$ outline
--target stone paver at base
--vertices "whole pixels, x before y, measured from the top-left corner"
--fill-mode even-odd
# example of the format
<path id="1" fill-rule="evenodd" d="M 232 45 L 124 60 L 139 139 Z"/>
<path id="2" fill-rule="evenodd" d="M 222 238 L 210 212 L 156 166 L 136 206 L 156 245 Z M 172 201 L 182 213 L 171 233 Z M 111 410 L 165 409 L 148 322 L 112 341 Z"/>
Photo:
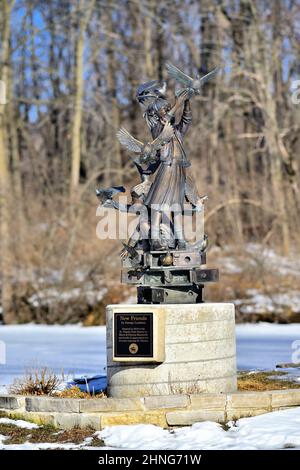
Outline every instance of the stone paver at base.
<path id="1" fill-rule="evenodd" d="M 300 389 L 291 389 L 261 392 L 241 391 L 225 394 L 217 393 L 160 395 L 137 398 L 108 398 L 70 399 L 64 398 L 5 395 L 0 395 L 0 412 L 12 418 L 24 419 L 39 424 L 50 424 L 61 429 L 70 429 L 77 426 L 83 428 L 88 426 L 96 430 L 100 430 L 107 426 L 130 424 L 154 424 L 165 428 L 175 426 L 191 425 L 197 422 L 206 421 L 212 421 L 224 423 L 233 419 L 237 419 L 293 407 L 300 406 Z"/>

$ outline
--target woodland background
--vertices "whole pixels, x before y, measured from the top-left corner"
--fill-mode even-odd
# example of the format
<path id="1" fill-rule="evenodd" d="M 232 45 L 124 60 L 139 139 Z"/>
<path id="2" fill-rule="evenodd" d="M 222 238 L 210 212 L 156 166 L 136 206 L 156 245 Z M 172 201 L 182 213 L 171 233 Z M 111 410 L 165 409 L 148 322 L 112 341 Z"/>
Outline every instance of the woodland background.
<path id="1" fill-rule="evenodd" d="M 118 283 L 120 241 L 99 242 L 95 234 L 97 221 L 95 190 L 96 186 L 125 185 L 128 189 L 138 178 L 128 155 L 122 152 L 115 136 L 117 129 L 123 124 L 136 138 L 145 139 L 148 131 L 135 96 L 136 85 L 151 78 L 167 79 L 164 63 L 170 61 L 190 75 L 205 74 L 217 65 L 223 68 L 217 79 L 204 86 L 202 94 L 193 100 L 193 123 L 186 137 L 186 145 L 200 193 L 210 196 L 206 206 L 206 230 L 210 241 L 208 259 L 214 261 L 214 251 L 221 256 L 229 249 L 241 256 L 254 245 L 258 262 L 252 269 L 246 258 L 243 272 L 226 280 L 210 291 L 211 299 L 224 300 L 241 295 L 242 286 L 278 285 L 278 279 L 270 278 L 270 272 L 263 269 L 257 247 L 270 248 L 283 258 L 298 256 L 300 241 L 299 193 L 300 127 L 300 94 L 294 90 L 300 78 L 300 0 L 183 0 L 179 1 L 137 0 L 0 0 L 0 79 L 6 84 L 7 104 L 0 104 L 0 203 L 1 309 L 3 322 L 84 322 L 88 324 L 102 322 L 105 303 L 123 301 L 134 293 Z M 175 83 L 167 81 L 171 99 Z"/>

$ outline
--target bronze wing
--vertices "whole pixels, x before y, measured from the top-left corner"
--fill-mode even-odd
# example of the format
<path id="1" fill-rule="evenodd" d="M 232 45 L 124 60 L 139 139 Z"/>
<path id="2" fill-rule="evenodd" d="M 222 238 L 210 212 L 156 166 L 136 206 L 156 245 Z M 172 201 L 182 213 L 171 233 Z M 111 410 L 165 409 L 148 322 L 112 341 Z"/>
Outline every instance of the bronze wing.
<path id="1" fill-rule="evenodd" d="M 200 81 L 200 85 L 201 87 L 207 82 L 213 78 L 214 78 L 216 74 L 217 74 L 220 69 L 221 68 L 217 67 L 211 71 L 198 80 Z"/>
<path id="2" fill-rule="evenodd" d="M 196 206 L 197 203 L 200 198 L 198 191 L 193 178 L 190 174 L 187 174 L 186 176 L 185 191 L 185 195 L 188 201 L 192 204 Z"/>
<path id="3" fill-rule="evenodd" d="M 159 150 L 160 148 L 171 140 L 174 135 L 174 129 L 171 124 L 168 121 L 164 126 L 163 130 L 162 131 L 156 139 L 151 143 L 152 147 L 155 151 Z"/>
<path id="4" fill-rule="evenodd" d="M 130 151 L 136 153 L 141 153 L 144 146 L 144 144 L 138 140 L 133 137 L 125 128 L 120 128 L 116 135 L 120 143 Z"/>
<path id="5" fill-rule="evenodd" d="M 194 79 L 187 75 L 171 63 L 167 63 L 166 65 L 167 71 L 169 76 L 182 84 L 185 88 L 189 88 L 193 87 L 193 83 Z"/>

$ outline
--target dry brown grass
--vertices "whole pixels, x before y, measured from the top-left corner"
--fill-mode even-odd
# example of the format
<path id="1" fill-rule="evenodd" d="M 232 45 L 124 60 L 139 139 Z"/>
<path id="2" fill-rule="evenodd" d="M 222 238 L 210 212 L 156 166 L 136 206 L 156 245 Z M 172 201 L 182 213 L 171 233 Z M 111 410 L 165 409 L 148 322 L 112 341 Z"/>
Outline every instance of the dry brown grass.
<path id="1" fill-rule="evenodd" d="M 85 326 L 105 324 L 105 308 L 107 304 L 116 304 L 124 302 L 128 297 L 136 295 L 136 288 L 120 283 L 121 262 L 118 254 L 122 246 L 120 240 L 99 240 L 94 232 L 100 218 L 95 215 L 97 200 L 92 190 L 78 205 L 78 216 L 75 221 L 69 217 L 69 200 L 65 200 L 58 195 L 54 195 L 45 208 L 41 202 L 29 194 L 27 203 L 30 208 L 30 216 L 24 227 L 21 252 L 12 262 L 16 266 L 13 270 L 13 309 L 11 321 L 19 323 L 31 322 L 52 324 L 57 323 L 61 324 L 82 322 Z M 207 259 L 209 267 L 220 267 L 220 282 L 205 285 L 205 296 L 208 301 L 228 301 L 246 298 L 248 289 L 255 289 L 264 294 L 271 294 L 278 291 L 278 285 L 283 289 L 298 289 L 299 277 L 290 275 L 279 276 L 276 270 L 270 270 L 268 264 L 264 258 L 245 251 L 245 246 L 236 244 L 231 241 L 232 249 L 224 244 L 221 249 L 212 249 L 214 232 L 213 227 L 208 224 L 207 229 L 210 240 Z M 277 312 L 251 315 L 247 316 L 247 321 L 300 321 L 300 316 L 291 315 L 288 311 L 281 314 Z M 221 261 L 224 256 L 241 262 L 242 272 L 230 273 Z M 108 291 L 97 301 L 86 292 L 91 292 L 95 295 L 106 288 Z M 238 322 L 246 320 L 237 305 L 236 312 Z M 48 300 L 47 294 L 49 290 L 55 291 Z M 16 226 L 13 233 L 19 234 Z M 20 245 L 19 237 L 15 243 Z M 134 176 L 132 183 L 137 182 Z"/>
<path id="2" fill-rule="evenodd" d="M 238 379 L 238 390 L 243 391 L 260 391 L 277 390 L 295 388 L 300 388 L 300 384 L 297 383 L 290 380 L 280 379 L 274 378 L 277 376 L 283 376 L 287 374 L 286 372 L 272 371 L 268 372 L 245 373 L 241 373 Z"/>
<path id="3" fill-rule="evenodd" d="M 107 396 L 105 392 L 104 391 L 100 393 L 95 394 L 91 394 L 86 392 L 81 391 L 79 387 L 75 386 L 73 386 L 60 392 L 55 395 L 61 398 L 70 398 L 91 399 L 96 399 L 103 398 Z"/>
<path id="4" fill-rule="evenodd" d="M 116 304 L 124 302 L 131 296 L 136 296 L 136 288 L 127 285 L 117 286 L 110 285 L 108 292 L 104 295 L 102 300 L 95 305 L 87 315 L 83 323 L 85 327 L 86 326 L 101 325 L 105 325 L 106 321 L 106 306 L 112 304 Z"/>
<path id="5" fill-rule="evenodd" d="M 16 379 L 9 389 L 9 393 L 20 395 L 53 395 L 63 380 L 63 376 L 59 377 L 54 371 L 45 367 L 41 369 L 30 369 L 26 371 L 24 376 L 20 378 Z"/>
<path id="6" fill-rule="evenodd" d="M 27 429 L 21 428 L 12 424 L 8 424 L 0 423 L 0 434 L 8 438 L 3 443 L 8 445 L 13 444 L 22 444 L 26 442 L 35 443 L 56 443 L 60 444 L 65 443 L 81 444 L 86 438 L 90 437 L 92 442 L 87 445 L 100 447 L 104 445 L 103 441 L 102 441 L 94 435 L 95 431 L 90 428 L 86 428 L 82 429 L 77 427 L 69 430 L 58 431 L 57 429 L 50 425 L 42 426 L 36 429 Z"/>
<path id="7" fill-rule="evenodd" d="M 261 244 L 261 253 L 257 252 L 251 253 L 245 250 L 245 246 L 241 245 L 227 247 L 221 250 L 214 249 L 208 252 L 208 263 L 210 267 L 219 267 L 220 273 L 220 282 L 205 285 L 205 297 L 207 301 L 223 302 L 230 301 L 234 301 L 238 299 L 250 299 L 248 306 L 250 313 L 253 300 L 253 309 L 252 313 L 244 314 L 241 308 L 246 304 L 243 302 L 236 304 L 236 323 L 265 321 L 268 322 L 285 323 L 300 322 L 300 312 L 292 311 L 291 307 L 287 305 L 278 305 L 277 309 L 273 294 L 286 293 L 294 290 L 299 291 L 299 276 L 295 269 L 288 273 L 275 269 L 270 264 L 270 260 L 263 252 L 264 249 L 271 249 L 271 247 Z M 249 290 L 257 290 L 257 292 L 271 298 L 275 310 L 271 311 L 267 309 L 258 313 L 255 308 L 255 301 L 249 296 Z M 233 265 L 238 268 L 237 272 L 233 272 L 224 265 L 224 259 L 228 258 Z M 280 256 L 280 250 L 275 251 L 276 255 Z M 290 262 L 289 258 L 286 258 L 286 262 Z"/>
<path id="8" fill-rule="evenodd" d="M 23 377 L 16 379 L 9 389 L 10 393 L 17 395 L 53 396 L 61 398 L 70 398 L 91 399 L 95 398 L 98 399 L 106 396 L 106 391 L 100 392 L 102 393 L 93 394 L 81 391 L 78 386 L 73 386 L 67 389 L 61 391 L 57 389 L 61 385 L 65 378 L 63 372 L 60 377 L 53 371 L 45 367 L 41 369 L 30 369 L 26 371 Z"/>
<path id="9" fill-rule="evenodd" d="M 105 323 L 105 303 L 120 303 L 129 296 L 127 287 L 120 284 L 121 262 L 118 254 L 122 246 L 119 240 L 98 240 L 95 231 L 99 218 L 95 214 L 98 203 L 93 190 L 77 206 L 78 213 L 75 219 L 70 217 L 70 201 L 54 194 L 45 207 L 38 199 L 29 194 L 27 204 L 30 209 L 30 213 L 24 223 L 21 242 L 20 237 L 15 240 L 16 245 L 22 246 L 20 253 L 16 251 L 12 261 L 13 291 L 13 298 L 10 322 L 17 323 L 25 323 L 30 322 L 52 324 L 56 323 L 60 324 L 84 322 L 88 325 Z M 97 300 L 95 295 L 107 288 L 109 292 L 103 296 L 106 298 Z M 18 233 L 17 226 L 13 228 L 13 233 Z"/>

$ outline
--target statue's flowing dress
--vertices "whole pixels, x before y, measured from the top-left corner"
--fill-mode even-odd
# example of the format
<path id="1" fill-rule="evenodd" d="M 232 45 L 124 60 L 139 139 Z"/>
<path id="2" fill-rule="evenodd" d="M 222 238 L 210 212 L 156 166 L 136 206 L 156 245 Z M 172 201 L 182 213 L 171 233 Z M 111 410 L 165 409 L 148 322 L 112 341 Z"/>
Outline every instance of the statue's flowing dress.
<path id="1" fill-rule="evenodd" d="M 186 168 L 190 166 L 183 148 L 183 138 L 192 119 L 191 111 L 185 108 L 182 115 L 180 122 L 174 126 L 174 136 L 171 141 L 164 145 L 160 152 L 160 164 L 152 184 L 145 200 L 145 205 L 154 209 L 162 211 L 182 210 L 188 187 L 194 186 L 190 176 L 187 178 Z M 151 130 L 154 139 L 161 133 L 163 126 L 159 121 Z"/>

